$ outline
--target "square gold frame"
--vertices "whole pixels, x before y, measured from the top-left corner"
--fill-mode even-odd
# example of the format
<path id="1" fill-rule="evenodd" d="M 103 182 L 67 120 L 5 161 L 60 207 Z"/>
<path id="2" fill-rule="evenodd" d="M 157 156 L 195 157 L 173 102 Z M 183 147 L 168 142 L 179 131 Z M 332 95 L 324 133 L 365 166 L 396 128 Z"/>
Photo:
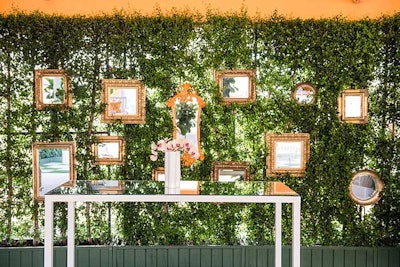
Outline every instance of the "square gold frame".
<path id="1" fill-rule="evenodd" d="M 102 92 L 101 97 L 102 101 L 106 106 L 102 114 L 102 122 L 108 123 L 117 122 L 119 121 L 126 124 L 144 124 L 146 112 L 145 107 L 146 93 L 144 85 L 139 80 L 115 79 L 104 79 L 102 82 Z"/>
<path id="2" fill-rule="evenodd" d="M 75 142 L 36 142 L 32 144 L 33 164 L 33 196 L 36 201 L 40 202 L 44 201 L 44 195 L 45 194 L 41 193 L 42 189 L 46 192 L 60 185 L 72 185 L 76 182 L 75 161 L 76 146 Z M 61 155 L 61 161 L 61 165 L 68 165 L 66 166 L 56 166 L 59 164 L 50 164 L 49 167 L 43 167 L 44 163 L 41 164 L 41 160 L 40 151 L 42 149 L 56 149 L 67 150 L 67 153 Z M 44 188 L 45 186 L 42 180 L 46 174 L 50 180 L 49 183 L 49 188 Z M 56 180 L 62 178 L 65 174 L 69 180 L 65 182 L 52 182 L 52 179 Z M 55 162 L 46 158 L 47 163 L 53 163 Z M 67 159 L 64 157 L 68 157 L 68 163 L 62 163 Z M 60 160 L 59 156 L 57 160 Z"/>
<path id="3" fill-rule="evenodd" d="M 308 133 L 296 133 L 272 134 L 268 133 L 265 135 L 266 147 L 270 150 L 266 160 L 267 166 L 267 176 L 275 176 L 289 174 L 296 176 L 304 176 L 306 171 L 306 166 L 309 159 L 310 149 L 310 138 Z"/>
<path id="4" fill-rule="evenodd" d="M 255 70 L 244 69 L 242 70 L 219 70 L 215 71 L 214 76 L 215 81 L 218 85 L 220 94 L 223 100 L 223 104 L 240 103 L 250 103 L 255 102 L 256 98 L 256 92 L 255 79 L 256 75 Z M 239 92 L 230 96 L 230 92 L 225 90 L 226 82 L 224 87 L 224 79 L 231 79 L 227 82 L 234 83 L 231 87 Z M 247 77 L 247 81 L 243 79 Z M 234 87 L 236 83 L 238 87 Z"/>
<path id="5" fill-rule="evenodd" d="M 338 98 L 338 105 L 339 119 L 344 122 L 358 124 L 364 124 L 368 122 L 368 89 L 347 89 L 342 91 L 341 95 Z"/>
<path id="6" fill-rule="evenodd" d="M 211 180 L 216 181 L 220 181 L 219 176 L 221 170 L 227 169 L 235 171 L 240 171 L 240 170 L 244 171 L 243 181 L 249 181 L 250 179 L 250 166 L 249 162 L 242 161 L 238 162 L 234 161 L 224 161 L 222 162 L 213 162 L 212 166 L 211 179 Z"/>
<path id="7" fill-rule="evenodd" d="M 165 181 L 165 177 L 164 179 L 160 179 L 159 176 L 164 175 L 165 175 L 165 171 L 164 167 L 159 167 L 155 169 L 153 169 L 152 174 L 152 180 L 155 181 Z"/>
<path id="8" fill-rule="evenodd" d="M 72 106 L 72 94 L 70 88 L 70 80 L 63 69 L 41 69 L 34 71 L 35 93 L 35 106 L 37 110 L 42 110 L 48 107 L 57 107 L 61 112 Z M 63 95 L 61 97 L 57 96 L 60 89 L 63 91 Z M 55 83 L 60 83 L 58 88 L 55 88 Z M 58 77 L 60 79 L 58 82 Z"/>
<path id="9" fill-rule="evenodd" d="M 119 165 L 125 163 L 125 141 L 123 137 L 117 136 L 96 136 L 96 142 L 92 145 L 92 149 L 94 157 L 94 164 L 99 165 Z M 114 147 L 108 147 L 106 146 L 112 144 L 117 144 L 118 147 L 116 151 Z M 103 155 L 99 155 L 100 152 Z M 105 147 L 100 147 L 104 145 Z"/>

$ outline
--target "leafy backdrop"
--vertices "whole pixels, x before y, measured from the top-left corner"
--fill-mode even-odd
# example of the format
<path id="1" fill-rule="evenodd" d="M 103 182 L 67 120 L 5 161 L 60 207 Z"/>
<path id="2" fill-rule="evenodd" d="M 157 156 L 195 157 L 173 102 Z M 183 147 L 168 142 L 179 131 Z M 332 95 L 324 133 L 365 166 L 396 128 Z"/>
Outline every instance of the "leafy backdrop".
<path id="1" fill-rule="evenodd" d="M 203 111 L 201 125 L 201 144 L 205 157 L 204 161 L 183 170 L 183 180 L 209 180 L 212 162 L 228 160 L 250 162 L 252 180 L 280 179 L 297 191 L 302 196 L 302 245 L 333 245 L 398 246 L 400 241 L 399 177 L 400 77 L 400 15 L 354 21 L 343 18 L 300 20 L 273 14 L 269 17 L 249 18 L 246 13 L 223 15 L 210 13 L 206 15 L 174 13 L 146 18 L 139 14 L 117 14 L 94 17 L 63 17 L 17 11 L 13 14 L 0 16 L 0 198 L 0 239 L 4 245 L 13 245 L 17 240 L 32 239 L 40 243 L 43 236 L 43 204 L 32 201 L 32 168 L 31 143 L 39 141 L 77 141 L 77 179 L 127 179 L 150 180 L 153 169 L 164 163 L 149 161 L 150 142 L 172 135 L 171 111 L 164 105 L 182 82 L 189 81 L 207 103 Z M 154 244 L 268 244 L 273 242 L 273 207 L 269 205 L 211 204 L 92 204 L 78 206 L 77 237 L 79 243 Z M 106 78 L 140 79 L 147 88 L 145 125 L 101 124 L 100 117 L 103 107 L 100 101 L 101 81 Z M 278 178 L 266 177 L 266 158 L 268 151 L 264 142 L 265 132 L 308 132 L 311 137 L 311 154 L 305 178 L 283 176 Z M 33 70 L 62 67 L 71 78 L 73 91 L 73 107 L 65 112 L 49 109 L 37 112 L 34 107 Z M 254 104 L 223 106 L 212 73 L 217 69 L 257 69 L 257 100 Z M 369 211 L 353 203 L 348 196 L 347 189 L 353 172 L 366 168 L 375 169 L 386 185 L 381 200 Z M 337 96 L 346 88 L 369 88 L 369 123 L 364 125 L 345 124 L 337 120 Z M 126 163 L 121 166 L 98 166 L 93 164 L 90 148 L 95 134 L 114 134 L 123 136 L 126 141 Z M 318 88 L 318 103 L 310 106 L 299 106 L 289 97 L 293 86 L 300 82 L 310 82 Z M 57 238 L 61 243 L 65 240 L 66 208 L 62 205 L 56 205 Z M 290 216 L 284 216 L 284 241 L 290 243 Z M 291 206 L 284 206 L 284 215 L 290 215 Z M 389 124 L 395 125 L 395 132 L 388 129 Z"/>

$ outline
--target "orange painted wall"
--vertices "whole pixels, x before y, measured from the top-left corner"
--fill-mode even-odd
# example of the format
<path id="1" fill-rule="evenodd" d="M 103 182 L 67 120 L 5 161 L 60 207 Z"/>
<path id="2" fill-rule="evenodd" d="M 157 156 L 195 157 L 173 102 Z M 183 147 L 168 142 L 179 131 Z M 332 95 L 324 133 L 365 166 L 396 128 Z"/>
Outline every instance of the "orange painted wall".
<path id="1" fill-rule="evenodd" d="M 160 10 L 166 14 L 173 9 L 182 10 L 190 10 L 204 14 L 208 10 L 221 13 L 226 13 L 239 12 L 245 9 L 250 17 L 260 16 L 263 17 L 268 17 L 276 10 L 278 14 L 293 18 L 322 18 L 326 17 L 330 18 L 339 15 L 352 20 L 359 19 L 367 17 L 372 18 L 379 17 L 383 15 L 391 15 L 400 11 L 400 0 L 0 0 L 0 13 L 5 14 L 12 13 L 15 9 L 26 12 L 39 11 L 48 14 L 59 14 L 68 16 L 75 15 L 86 15 L 90 16 L 95 15 L 108 14 L 123 10 L 128 13 L 135 12 L 140 12 L 145 15 L 153 15 L 155 10 Z M 360 1 L 356 4 L 352 1 Z"/>

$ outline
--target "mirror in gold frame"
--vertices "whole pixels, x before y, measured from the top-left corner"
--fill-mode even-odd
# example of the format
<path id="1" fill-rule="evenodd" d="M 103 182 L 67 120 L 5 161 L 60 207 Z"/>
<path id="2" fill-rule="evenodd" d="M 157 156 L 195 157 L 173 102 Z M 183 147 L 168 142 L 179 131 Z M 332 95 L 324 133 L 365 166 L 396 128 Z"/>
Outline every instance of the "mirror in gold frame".
<path id="1" fill-rule="evenodd" d="M 338 105 L 339 119 L 344 122 L 349 123 L 360 124 L 364 124 L 368 122 L 368 89 L 347 89 L 342 91 L 341 95 L 338 98 Z"/>
<path id="2" fill-rule="evenodd" d="M 164 167 L 159 167 L 155 169 L 153 169 L 152 174 L 152 180 L 157 181 L 165 181 L 165 171 Z"/>
<path id="3" fill-rule="evenodd" d="M 182 90 L 166 102 L 167 106 L 172 109 L 173 125 L 173 139 L 185 138 L 191 142 L 192 146 L 196 147 L 200 155 L 199 159 L 203 161 L 204 156 L 201 150 L 200 143 L 200 125 L 202 108 L 207 104 L 200 98 L 192 87 L 190 83 L 185 82 L 180 86 Z M 188 155 L 188 153 L 183 153 L 182 158 L 183 165 L 189 166 L 193 164 L 196 160 Z"/>
<path id="4" fill-rule="evenodd" d="M 375 204 L 380 199 L 380 195 L 384 187 L 384 185 L 378 174 L 372 170 L 363 170 L 356 172 L 353 176 L 349 186 L 349 195 L 351 199 L 360 205 L 364 206 L 369 205 Z"/>
<path id="5" fill-rule="evenodd" d="M 33 191 L 34 199 L 38 201 L 43 201 L 46 193 L 59 186 L 65 184 L 73 184 L 76 180 L 76 175 L 74 166 L 75 164 L 75 153 L 76 147 L 75 142 L 36 142 L 32 144 L 33 162 Z"/>
<path id="6" fill-rule="evenodd" d="M 304 82 L 306 83 L 300 83 L 295 86 L 292 92 L 292 97 L 295 101 L 301 105 L 308 105 L 312 104 L 316 102 L 316 96 L 317 90 L 314 86 L 309 83 Z"/>
<path id="7" fill-rule="evenodd" d="M 122 79 L 105 79 L 101 81 L 102 87 L 101 96 L 103 104 L 106 106 L 101 118 L 103 123 L 121 122 L 127 124 L 145 124 L 146 109 L 145 108 L 146 92 L 144 84 L 140 81 L 136 80 Z"/>
<path id="8" fill-rule="evenodd" d="M 72 106 L 72 94 L 70 90 L 70 80 L 63 69 L 42 69 L 34 71 L 35 89 L 35 106 L 37 110 L 42 110 L 48 107 L 58 108 L 58 110 L 63 111 Z"/>
<path id="9" fill-rule="evenodd" d="M 117 136 L 96 136 L 96 140 L 92 147 L 92 149 L 94 156 L 94 164 L 103 165 L 112 164 L 119 165 L 124 163 L 125 159 L 124 154 L 125 156 L 125 141 L 123 137 Z"/>
<path id="10" fill-rule="evenodd" d="M 310 147 L 309 143 L 310 141 L 310 137 L 308 133 L 289 133 L 275 134 L 267 133 L 265 136 L 266 146 L 269 151 L 266 162 L 268 167 L 267 172 L 267 176 L 275 176 L 289 174 L 296 176 L 304 176 L 306 171 L 306 166 L 309 159 Z"/>
<path id="11" fill-rule="evenodd" d="M 240 103 L 250 103 L 255 102 L 256 98 L 256 94 L 255 77 L 256 77 L 255 70 L 247 69 L 242 69 L 238 70 L 217 70 L 214 74 L 214 78 L 218 86 L 223 100 L 223 104 Z"/>
<path id="12" fill-rule="evenodd" d="M 249 162 L 245 162 L 243 161 L 239 162 L 233 161 L 225 161 L 221 162 L 214 162 L 212 166 L 211 179 L 214 181 L 225 182 L 246 181 L 250 181 L 250 166 Z"/>

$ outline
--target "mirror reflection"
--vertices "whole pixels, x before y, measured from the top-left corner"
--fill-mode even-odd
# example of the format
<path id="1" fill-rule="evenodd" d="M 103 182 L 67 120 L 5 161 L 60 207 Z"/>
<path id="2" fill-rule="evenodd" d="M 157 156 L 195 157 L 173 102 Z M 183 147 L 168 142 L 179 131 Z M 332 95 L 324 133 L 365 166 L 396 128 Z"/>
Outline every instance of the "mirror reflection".
<path id="1" fill-rule="evenodd" d="M 374 179 L 369 175 L 361 175 L 357 177 L 352 181 L 352 191 L 355 196 L 359 199 L 361 200 L 365 200 L 371 198 L 376 192 L 376 185 Z"/>
<path id="2" fill-rule="evenodd" d="M 132 114 L 134 115 L 138 114 L 137 101 L 137 88 L 109 88 L 109 104 L 108 109 L 109 115 L 123 115 L 121 114 L 127 115 Z"/>
<path id="3" fill-rule="evenodd" d="M 198 115 L 198 111 L 199 109 L 198 104 L 196 99 L 192 97 L 191 102 L 182 102 L 178 100 L 175 102 L 176 118 L 176 122 L 177 132 L 178 138 L 182 137 L 187 139 L 194 144 L 199 143 L 198 132 L 199 132 L 198 125 L 197 121 L 199 120 Z"/>
<path id="4" fill-rule="evenodd" d="M 65 92 L 64 87 L 65 80 L 64 82 L 64 77 L 53 77 L 49 76 L 47 77 L 42 77 L 43 92 L 42 97 L 43 95 L 43 104 L 60 104 L 64 103 L 64 97 Z"/>
<path id="5" fill-rule="evenodd" d="M 249 81 L 249 77 L 223 77 L 222 80 L 222 94 L 225 99 L 225 97 L 236 98 L 248 98 L 249 96 L 249 91 L 248 87 Z"/>
<path id="6" fill-rule="evenodd" d="M 46 148 L 44 149 L 39 149 L 39 164 L 40 186 L 40 195 L 42 196 L 49 191 L 60 185 L 69 181 L 70 177 L 70 171 L 69 167 L 70 165 L 69 150 L 65 148 Z"/>

